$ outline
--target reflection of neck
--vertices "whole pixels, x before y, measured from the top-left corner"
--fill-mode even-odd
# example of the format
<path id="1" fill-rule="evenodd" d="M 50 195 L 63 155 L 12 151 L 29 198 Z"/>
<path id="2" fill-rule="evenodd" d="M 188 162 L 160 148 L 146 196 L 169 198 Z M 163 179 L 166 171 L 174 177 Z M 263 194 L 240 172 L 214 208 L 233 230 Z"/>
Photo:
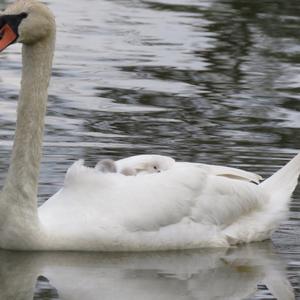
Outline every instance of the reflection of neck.
<path id="1" fill-rule="evenodd" d="M 28 252 L 20 252 L 6 251 L 0 250 L 0 266 L 1 264 L 0 273 L 0 299 L 11 299 L 30 300 L 34 299 L 34 290 L 37 276 L 39 275 L 41 271 L 37 266 L 36 257 Z"/>
<path id="2" fill-rule="evenodd" d="M 23 64 L 21 88 L 18 105 L 16 130 L 15 135 L 11 160 L 7 178 L 2 192 L 0 205 L 4 207 L 3 217 L 1 214 L 0 217 L 1 222 L 6 218 L 4 227 L 11 222 L 18 227 L 22 226 L 22 229 L 18 228 L 14 228 L 14 230 L 24 232 L 24 228 L 29 228 L 38 224 L 37 211 L 37 194 L 43 133 L 44 127 L 44 119 L 47 101 L 47 90 L 51 73 L 51 68 L 53 56 L 55 34 L 52 34 L 41 41 L 32 45 L 24 45 L 22 53 L 23 55 Z"/>

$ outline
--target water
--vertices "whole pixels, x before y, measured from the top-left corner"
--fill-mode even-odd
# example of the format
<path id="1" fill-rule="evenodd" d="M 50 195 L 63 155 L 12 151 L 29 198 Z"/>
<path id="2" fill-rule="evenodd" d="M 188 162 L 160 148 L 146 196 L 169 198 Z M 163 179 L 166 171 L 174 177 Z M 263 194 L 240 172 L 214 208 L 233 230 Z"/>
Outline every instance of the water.
<path id="1" fill-rule="evenodd" d="M 300 42 L 300 1 L 220 0 L 201 1 L 191 0 L 122 0 L 114 1 L 76 0 L 71 3 L 65 0 L 53 0 L 48 3 L 57 17 L 58 39 L 47 114 L 44 156 L 42 164 L 39 197 L 40 204 L 61 187 L 66 169 L 78 158 L 84 158 L 87 165 L 93 166 L 100 158 L 117 158 L 144 153 L 153 153 L 169 155 L 179 160 L 195 161 L 244 168 L 267 177 L 300 150 Z M 268 243 L 232 249 L 228 251 L 204 250 L 189 252 L 135 255 L 71 254 L 20 254 L 1 252 L 0 259 L 1 292 L 4 299 L 38 299 L 155 299 L 274 299 L 271 293 L 276 294 L 270 283 L 270 274 L 275 274 L 282 299 L 288 299 L 290 289 L 300 298 L 300 192 L 297 188 L 291 208 L 290 219 L 283 224 L 273 236 L 273 247 Z M 16 102 L 20 77 L 20 46 L 15 45 L 0 55 L 0 185 L 8 168 L 8 161 L 14 130 Z M 0 8 L 6 7 L 5 1 L 0 1 Z"/>

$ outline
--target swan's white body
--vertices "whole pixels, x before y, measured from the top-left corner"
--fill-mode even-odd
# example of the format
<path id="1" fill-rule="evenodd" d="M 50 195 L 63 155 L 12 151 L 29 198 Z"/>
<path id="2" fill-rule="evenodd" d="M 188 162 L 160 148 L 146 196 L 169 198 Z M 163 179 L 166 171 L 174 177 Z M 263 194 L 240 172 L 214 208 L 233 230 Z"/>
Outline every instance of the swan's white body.
<path id="1" fill-rule="evenodd" d="M 63 188 L 37 210 L 36 199 L 43 130 L 43 122 L 47 98 L 47 89 L 50 75 L 55 36 L 55 26 L 53 16 L 45 6 L 33 0 L 23 0 L 15 3 L 6 10 L 5 14 L 16 14 L 25 11 L 28 15 L 19 26 L 20 40 L 23 44 L 23 77 L 18 109 L 17 126 L 10 168 L 0 199 L 0 247 L 9 249 L 30 250 L 132 251 L 153 250 L 163 250 L 205 247 L 226 247 L 232 244 L 263 240 L 270 237 L 270 234 L 286 216 L 290 197 L 296 185 L 300 169 L 300 158 L 299 154 L 288 164 L 264 182 L 258 185 L 251 182 L 260 180 L 258 175 L 237 169 L 199 164 L 174 162 L 171 158 L 165 158 L 170 164 L 164 172 L 149 174 L 142 176 L 126 176 L 116 173 L 102 173 L 86 167 L 79 161 L 68 170 Z M 133 157 L 118 162 L 119 166 L 130 165 L 142 157 Z"/>

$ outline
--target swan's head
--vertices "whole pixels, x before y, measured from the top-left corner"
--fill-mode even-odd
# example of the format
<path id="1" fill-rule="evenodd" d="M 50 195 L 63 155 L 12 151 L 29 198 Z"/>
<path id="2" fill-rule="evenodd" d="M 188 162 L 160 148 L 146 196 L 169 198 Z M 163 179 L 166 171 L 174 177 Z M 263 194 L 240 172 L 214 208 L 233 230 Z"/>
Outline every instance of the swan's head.
<path id="1" fill-rule="evenodd" d="M 43 4 L 35 0 L 19 0 L 7 7 L 5 11 L 0 14 L 0 52 L 13 43 L 18 42 L 25 44 L 34 44 L 55 33 L 55 21 L 52 12 Z"/>

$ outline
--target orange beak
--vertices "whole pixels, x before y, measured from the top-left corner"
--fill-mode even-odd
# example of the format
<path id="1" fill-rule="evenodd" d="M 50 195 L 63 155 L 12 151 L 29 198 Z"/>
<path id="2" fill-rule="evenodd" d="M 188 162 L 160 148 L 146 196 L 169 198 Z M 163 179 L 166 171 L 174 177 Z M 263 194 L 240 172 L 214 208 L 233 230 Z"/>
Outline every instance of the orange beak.
<path id="1" fill-rule="evenodd" d="M 11 25 L 5 24 L 0 30 L 0 52 L 2 51 L 11 44 L 17 39 L 17 35 L 16 34 L 10 26 Z"/>

